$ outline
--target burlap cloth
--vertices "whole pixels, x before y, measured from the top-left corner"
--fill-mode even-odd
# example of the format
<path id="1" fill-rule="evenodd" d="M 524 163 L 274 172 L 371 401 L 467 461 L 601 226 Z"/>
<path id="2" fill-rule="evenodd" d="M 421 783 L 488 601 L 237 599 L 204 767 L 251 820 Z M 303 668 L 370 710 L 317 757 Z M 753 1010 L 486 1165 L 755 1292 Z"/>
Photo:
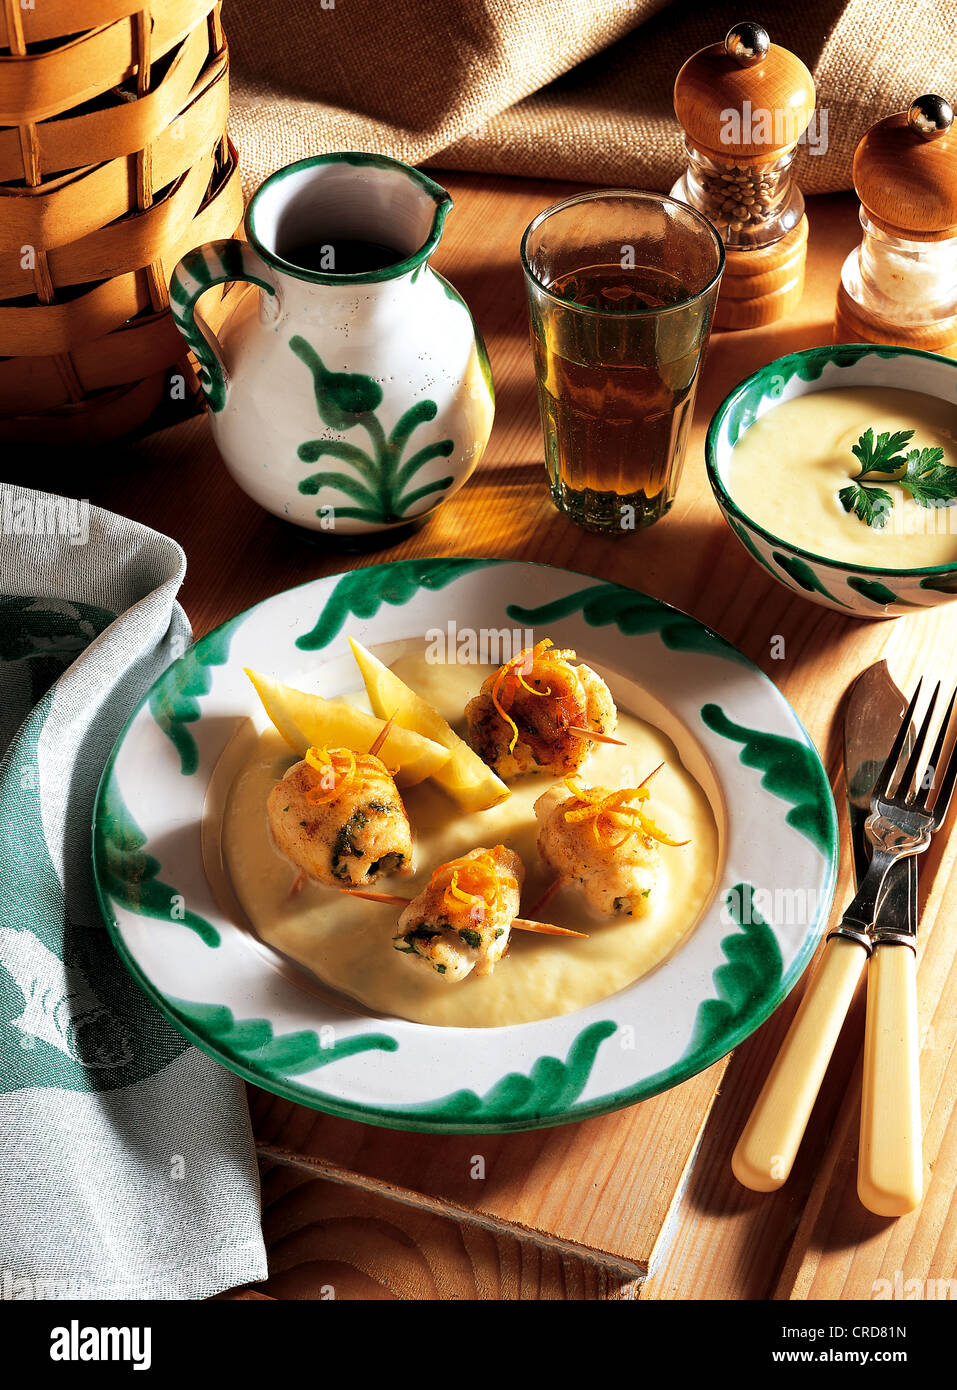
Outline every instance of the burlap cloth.
<path id="1" fill-rule="evenodd" d="M 915 96 L 930 90 L 957 97 L 957 33 L 954 0 L 808 0 L 759 6 L 632 0 L 285 0 L 284 5 L 264 7 L 261 0 L 228 0 L 223 15 L 233 61 L 231 127 L 249 192 L 269 171 L 305 155 L 339 149 L 369 150 L 440 167 L 666 189 L 682 167 L 682 147 L 672 108 L 673 81 L 682 63 L 696 49 L 721 39 L 732 24 L 746 17 L 764 23 L 774 40 L 795 50 L 812 71 L 827 122 L 827 152 L 812 156 L 809 145 L 798 152 L 800 186 L 811 193 L 850 188 L 852 151 L 864 130 L 879 116 L 904 109 Z"/>

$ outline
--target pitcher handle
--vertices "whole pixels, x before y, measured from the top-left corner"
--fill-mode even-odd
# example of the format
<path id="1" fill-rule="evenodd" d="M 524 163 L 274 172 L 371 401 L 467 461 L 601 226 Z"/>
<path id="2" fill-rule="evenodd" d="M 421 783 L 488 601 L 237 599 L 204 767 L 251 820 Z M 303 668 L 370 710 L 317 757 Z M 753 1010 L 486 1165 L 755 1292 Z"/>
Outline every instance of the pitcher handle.
<path id="1" fill-rule="evenodd" d="M 170 284 L 170 306 L 174 323 L 196 357 L 200 367 L 200 385 L 213 412 L 221 411 L 226 400 L 227 379 L 218 342 L 212 332 L 201 326 L 195 315 L 196 303 L 208 289 L 226 282 L 243 280 L 256 285 L 270 295 L 275 295 L 276 287 L 265 279 L 263 263 L 246 241 L 234 238 L 212 241 L 187 252 L 174 269 Z"/>

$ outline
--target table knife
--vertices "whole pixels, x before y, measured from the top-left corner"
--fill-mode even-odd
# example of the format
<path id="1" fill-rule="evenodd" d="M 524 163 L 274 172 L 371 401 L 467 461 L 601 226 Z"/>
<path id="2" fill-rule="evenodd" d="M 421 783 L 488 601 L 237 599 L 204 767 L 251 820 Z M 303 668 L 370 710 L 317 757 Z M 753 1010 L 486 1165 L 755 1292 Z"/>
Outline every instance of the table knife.
<path id="1" fill-rule="evenodd" d="M 838 1037 L 872 948 L 868 935 L 843 929 L 829 936 L 823 954 L 732 1156 L 732 1169 L 742 1185 L 757 1191 L 775 1191 L 787 1180 Z M 860 885 L 871 855 L 864 827 L 874 783 L 898 731 L 907 703 L 891 678 L 883 660 L 864 671 L 851 688 L 844 717 L 844 768 L 856 884 Z M 917 861 L 910 858 L 894 868 L 882 905 L 878 926 L 889 921 L 917 926 Z M 879 994 L 889 996 L 901 986 L 901 963 L 887 960 L 878 977 Z M 870 1089 L 868 1133 L 872 1140 L 884 1119 L 878 1091 Z M 876 1060 L 887 1052 L 875 1044 L 886 1032 L 877 1026 L 875 1009 L 871 1056 Z"/>
<path id="2" fill-rule="evenodd" d="M 881 1216 L 899 1216 L 915 1208 L 922 1198 L 923 1172 L 919 1069 L 919 1037 L 916 982 L 916 945 L 918 918 L 918 859 L 912 857 L 893 868 L 873 933 L 868 972 L 860 1134 L 857 1187 L 859 1198 L 867 1209 Z M 854 687 L 845 722 L 845 767 L 855 871 L 859 883 L 871 850 L 863 826 L 870 809 L 870 794 L 880 763 L 880 746 L 884 741 L 883 730 L 902 715 L 907 704 L 882 661 L 865 671 Z"/>

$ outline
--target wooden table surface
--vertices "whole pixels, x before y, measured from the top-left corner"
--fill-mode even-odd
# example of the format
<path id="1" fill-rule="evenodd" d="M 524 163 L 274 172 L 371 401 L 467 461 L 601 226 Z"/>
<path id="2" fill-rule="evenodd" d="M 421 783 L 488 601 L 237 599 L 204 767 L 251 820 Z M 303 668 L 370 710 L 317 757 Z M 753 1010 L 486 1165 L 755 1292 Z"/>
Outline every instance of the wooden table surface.
<path id="1" fill-rule="evenodd" d="M 855 1179 L 862 1020 L 860 1008 L 848 1021 L 791 1180 L 778 1194 L 760 1197 L 735 1184 L 729 1155 L 796 1005 L 801 988 L 726 1062 L 668 1094 L 603 1120 L 542 1132 L 504 1161 L 496 1190 L 473 1200 L 455 1181 L 415 1182 L 405 1136 L 321 1117 L 250 1088 L 254 1125 L 263 1156 L 264 1223 L 274 1271 L 262 1290 L 277 1297 L 348 1297 L 609 1298 L 871 1298 L 886 1286 L 953 1276 L 957 1243 L 953 1198 L 957 1129 L 952 1112 L 957 1066 L 953 1048 L 957 976 L 944 905 L 957 885 L 954 852 L 936 841 L 922 868 L 920 994 L 926 1195 L 920 1211 L 894 1222 L 871 1216 L 856 1202 Z M 356 557 L 305 538 L 259 510 L 231 483 L 200 419 L 113 455 L 95 481 L 46 467 L 29 481 L 96 501 L 174 536 L 186 550 L 189 567 L 181 597 L 197 636 L 235 612 L 294 583 L 372 560 L 464 552 L 548 562 L 640 588 L 695 615 L 748 653 L 793 704 L 824 757 L 843 817 L 839 738 L 841 702 L 851 680 L 883 655 L 904 689 L 919 672 L 952 669 L 957 605 L 880 623 L 859 621 L 819 607 L 776 585 L 729 533 L 712 498 L 703 463 L 703 429 L 726 392 L 751 370 L 786 351 L 829 341 L 840 264 L 860 233 L 850 197 L 811 199 L 808 280 L 802 305 L 791 320 L 769 328 L 713 336 L 698 395 L 695 426 L 675 507 L 651 530 L 613 540 L 585 535 L 555 511 L 547 495 L 517 247 L 530 217 L 578 186 L 449 173 L 443 180 L 457 202 L 434 262 L 468 300 L 488 343 L 497 390 L 496 426 L 485 459 L 473 479 L 424 529 L 400 544 Z M 592 1173 L 581 1166 L 600 1134 L 604 1158 Z M 838 897 L 850 886 L 845 863 Z"/>

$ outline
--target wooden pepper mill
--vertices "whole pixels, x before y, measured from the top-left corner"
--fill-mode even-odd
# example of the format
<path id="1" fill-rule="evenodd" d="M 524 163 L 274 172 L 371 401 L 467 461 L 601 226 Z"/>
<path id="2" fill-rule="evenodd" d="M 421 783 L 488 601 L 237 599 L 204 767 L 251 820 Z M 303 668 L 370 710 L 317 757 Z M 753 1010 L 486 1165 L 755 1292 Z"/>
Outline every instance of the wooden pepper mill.
<path id="1" fill-rule="evenodd" d="M 918 348 L 957 357 L 957 137 L 952 108 L 946 100 L 933 94 L 918 98 L 906 113 L 896 114 L 875 124 L 858 143 L 853 165 L 853 180 L 861 205 L 862 243 L 846 259 L 838 292 L 835 330 L 836 342 L 872 342 Z"/>
<path id="2" fill-rule="evenodd" d="M 788 314 L 799 302 L 803 288 L 808 228 L 802 193 L 793 182 L 791 167 L 796 148 L 815 111 L 815 88 L 811 73 L 794 53 L 771 43 L 766 31 L 757 24 L 738 23 L 723 41 L 699 50 L 681 68 L 674 87 L 674 110 L 684 130 L 689 165 L 671 193 L 701 211 L 714 223 L 726 246 L 726 264 L 714 321 L 716 327 L 748 328 L 771 323 Z"/>

